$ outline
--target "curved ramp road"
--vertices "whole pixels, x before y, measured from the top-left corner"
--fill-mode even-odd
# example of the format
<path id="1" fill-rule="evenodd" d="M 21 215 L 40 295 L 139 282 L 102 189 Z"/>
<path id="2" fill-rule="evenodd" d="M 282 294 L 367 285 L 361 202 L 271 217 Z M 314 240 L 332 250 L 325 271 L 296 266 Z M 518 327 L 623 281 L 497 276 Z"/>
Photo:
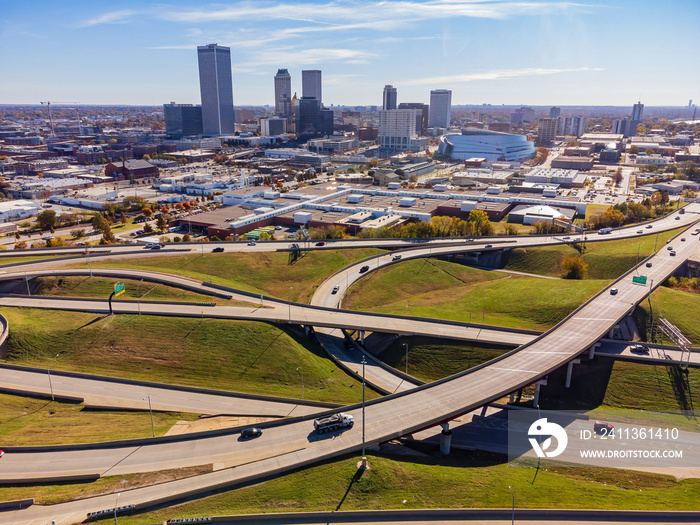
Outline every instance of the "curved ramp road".
<path id="1" fill-rule="evenodd" d="M 82 400 L 87 407 L 145 410 L 149 409 L 148 396 L 150 396 L 151 408 L 156 411 L 188 412 L 197 414 L 280 417 L 294 417 L 312 414 L 329 409 L 329 404 L 235 393 L 152 383 L 122 380 L 116 378 L 64 373 L 52 370 L 50 386 L 47 370 L 30 369 L 0 366 L 0 391 L 9 392 L 30 393 L 50 398 L 51 392 L 58 398 L 77 399 Z"/>
<path id="2" fill-rule="evenodd" d="M 164 502 L 184 494 L 192 494 L 263 476 L 282 472 L 359 449 L 362 441 L 362 424 L 343 431 L 319 435 L 314 433 L 311 421 L 281 422 L 267 428 L 260 439 L 242 443 L 231 438 L 224 444 L 215 438 L 185 442 L 75 451 L 8 453 L 0 464 L 0 479 L 49 477 L 79 470 L 103 474 L 132 472 L 192 464 L 212 463 L 222 469 L 201 476 L 123 492 L 119 503 L 139 505 L 155 501 Z M 527 385 L 561 366 L 593 345 L 646 296 L 651 289 L 632 283 L 633 270 L 591 299 L 546 334 L 498 359 L 469 371 L 409 391 L 369 402 L 366 408 L 366 435 L 368 444 L 380 443 L 452 419 Z M 82 520 L 86 512 L 113 507 L 114 494 L 43 508 L 32 508 L 9 515 L 9 522 L 28 523 L 47 518 L 51 513 L 65 523 Z M 695 240 L 674 244 L 678 256 L 673 257 L 665 250 L 649 259 L 653 264 L 653 268 L 644 268 L 646 274 L 658 286 L 689 257 L 700 253 L 700 244 Z M 359 405 L 346 409 L 361 423 L 362 414 Z M 237 464 L 236 468 L 227 468 L 229 460 Z M 619 289 L 616 295 L 609 294 L 612 287 Z"/>

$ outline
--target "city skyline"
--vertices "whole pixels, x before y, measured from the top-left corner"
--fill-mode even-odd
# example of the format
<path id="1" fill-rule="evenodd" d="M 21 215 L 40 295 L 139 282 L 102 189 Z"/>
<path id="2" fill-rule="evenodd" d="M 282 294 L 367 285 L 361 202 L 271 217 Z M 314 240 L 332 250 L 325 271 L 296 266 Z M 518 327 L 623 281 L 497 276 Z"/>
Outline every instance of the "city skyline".
<path id="1" fill-rule="evenodd" d="M 700 40 L 694 32 L 683 33 L 682 42 L 669 51 L 666 45 L 643 45 L 645 31 L 652 27 L 656 36 L 698 17 L 700 6 L 690 0 L 664 2 L 620 0 L 611 4 L 558 1 L 535 1 L 525 4 L 508 0 L 371 1 L 348 4 L 329 1 L 301 0 L 294 2 L 232 2 L 195 6 L 177 1 L 166 6 L 127 1 L 114 10 L 81 0 L 59 5 L 46 1 L 5 6 L 0 48 L 5 73 L 0 81 L 0 104 L 37 104 L 40 100 L 73 101 L 86 104 L 161 104 L 173 100 L 183 103 L 199 103 L 196 47 L 212 43 L 230 47 L 236 105 L 274 105 L 273 75 L 280 67 L 290 70 L 293 92 L 301 94 L 301 70 L 322 70 L 325 105 L 382 105 L 382 86 L 390 84 L 398 89 L 398 102 L 428 102 L 431 89 L 451 89 L 454 104 L 600 105 L 625 106 L 639 99 L 647 106 L 685 106 L 689 99 L 696 99 L 700 76 L 693 53 Z"/>

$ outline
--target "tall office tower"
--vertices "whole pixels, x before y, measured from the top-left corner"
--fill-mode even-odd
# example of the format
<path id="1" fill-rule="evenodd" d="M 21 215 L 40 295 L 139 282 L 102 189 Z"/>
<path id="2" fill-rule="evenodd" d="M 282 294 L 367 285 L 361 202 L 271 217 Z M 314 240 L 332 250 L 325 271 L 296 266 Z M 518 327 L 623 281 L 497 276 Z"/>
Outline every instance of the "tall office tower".
<path id="1" fill-rule="evenodd" d="M 397 109 L 397 89 L 390 85 L 385 85 L 383 93 L 383 110 L 393 109 Z"/>
<path id="2" fill-rule="evenodd" d="M 560 134 L 581 136 L 585 130 L 586 118 L 579 116 L 572 116 L 570 117 L 559 117 L 558 122 L 558 130 Z"/>
<path id="3" fill-rule="evenodd" d="M 313 98 L 322 102 L 322 91 L 321 70 L 302 70 L 302 98 Z"/>
<path id="4" fill-rule="evenodd" d="M 636 121 L 639 123 L 643 120 L 643 112 L 644 106 L 641 102 L 637 102 L 639 103 L 633 105 L 632 113 L 631 116 L 631 120 Z"/>
<path id="5" fill-rule="evenodd" d="M 632 126 L 633 122 L 630 118 L 625 118 L 621 119 L 614 119 L 612 126 L 612 134 L 621 134 L 626 137 L 636 134 L 636 124 L 634 127 Z"/>
<path id="6" fill-rule="evenodd" d="M 559 107 L 551 107 L 549 113 L 549 118 L 557 118 L 560 116 L 561 110 Z"/>
<path id="7" fill-rule="evenodd" d="M 230 48 L 213 44 L 208 45 L 197 47 L 199 67 L 200 87 L 202 106 L 202 112 L 203 134 L 210 135 L 234 134 L 234 111 Z"/>
<path id="8" fill-rule="evenodd" d="M 333 134 L 333 111 L 322 107 L 321 101 L 315 98 L 303 96 L 299 101 L 299 107 L 297 129 L 297 134 L 303 138 L 310 138 Z"/>
<path id="9" fill-rule="evenodd" d="M 557 118 L 544 118 L 539 120 L 538 125 L 538 142 L 542 144 L 545 143 L 549 143 L 554 141 L 556 137 L 557 129 Z"/>
<path id="10" fill-rule="evenodd" d="M 200 135 L 203 133 L 202 120 L 202 109 L 201 105 L 183 104 L 172 103 L 163 105 L 166 133 L 169 137 L 178 138 Z"/>
<path id="11" fill-rule="evenodd" d="M 689 102 L 688 107 L 689 109 L 692 108 L 692 99 L 690 99 Z"/>
<path id="12" fill-rule="evenodd" d="M 383 110 L 379 111 L 379 121 L 378 142 L 381 147 L 392 150 L 408 150 L 413 148 L 412 139 L 417 137 L 416 123 L 421 111 L 416 109 L 397 109 L 393 110 Z"/>
<path id="13" fill-rule="evenodd" d="M 644 106 L 641 102 L 637 102 L 639 103 L 633 105 L 629 134 L 629 136 L 637 136 L 637 126 L 642 123 L 643 117 L 643 112 Z"/>
<path id="14" fill-rule="evenodd" d="M 440 89 L 442 90 L 431 90 L 430 95 L 429 127 L 438 127 L 449 128 L 451 117 L 451 100 L 452 92 L 449 90 Z"/>
<path id="15" fill-rule="evenodd" d="M 398 109 L 415 109 L 420 110 L 417 116 L 416 131 L 420 137 L 426 135 L 428 126 L 429 118 L 429 105 L 421 103 L 401 103 L 398 105 Z"/>
<path id="16" fill-rule="evenodd" d="M 287 69 L 278 69 L 278 71 L 274 78 L 275 100 L 275 114 L 279 116 L 286 117 L 291 116 L 292 112 L 291 76 Z"/>

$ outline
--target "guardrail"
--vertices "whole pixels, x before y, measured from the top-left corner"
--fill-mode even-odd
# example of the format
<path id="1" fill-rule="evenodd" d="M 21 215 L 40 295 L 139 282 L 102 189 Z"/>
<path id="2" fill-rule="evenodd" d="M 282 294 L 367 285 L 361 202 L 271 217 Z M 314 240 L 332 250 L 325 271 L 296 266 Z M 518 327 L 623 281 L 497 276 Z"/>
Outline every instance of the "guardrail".
<path id="1" fill-rule="evenodd" d="M 136 509 L 135 505 L 127 505 L 118 507 L 115 508 L 102 510 L 88 513 L 87 516 L 86 521 L 94 521 L 103 518 L 114 516 L 116 521 L 116 515 L 124 514 L 133 511 Z"/>

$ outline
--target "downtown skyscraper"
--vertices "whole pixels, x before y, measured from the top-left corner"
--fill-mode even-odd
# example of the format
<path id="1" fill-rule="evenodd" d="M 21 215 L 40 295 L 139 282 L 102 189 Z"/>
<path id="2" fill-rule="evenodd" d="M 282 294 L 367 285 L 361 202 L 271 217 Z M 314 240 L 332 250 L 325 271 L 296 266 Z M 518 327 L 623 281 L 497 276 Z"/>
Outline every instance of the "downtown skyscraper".
<path id="1" fill-rule="evenodd" d="M 430 102 L 429 123 L 429 127 L 434 127 L 447 128 L 450 126 L 451 116 L 451 98 L 452 94 L 451 90 L 441 89 L 430 91 Z"/>
<path id="2" fill-rule="evenodd" d="M 387 110 L 397 109 L 397 89 L 391 85 L 385 85 L 383 93 L 383 104 L 382 109 Z"/>
<path id="3" fill-rule="evenodd" d="M 203 135 L 221 135 L 234 133 L 234 113 L 232 80 L 230 48 L 213 44 L 197 47 L 198 56 L 202 113 Z"/>
<path id="4" fill-rule="evenodd" d="M 275 108 L 275 114 L 282 117 L 290 117 L 292 113 L 292 103 L 291 76 L 287 69 L 279 69 L 274 78 Z"/>

